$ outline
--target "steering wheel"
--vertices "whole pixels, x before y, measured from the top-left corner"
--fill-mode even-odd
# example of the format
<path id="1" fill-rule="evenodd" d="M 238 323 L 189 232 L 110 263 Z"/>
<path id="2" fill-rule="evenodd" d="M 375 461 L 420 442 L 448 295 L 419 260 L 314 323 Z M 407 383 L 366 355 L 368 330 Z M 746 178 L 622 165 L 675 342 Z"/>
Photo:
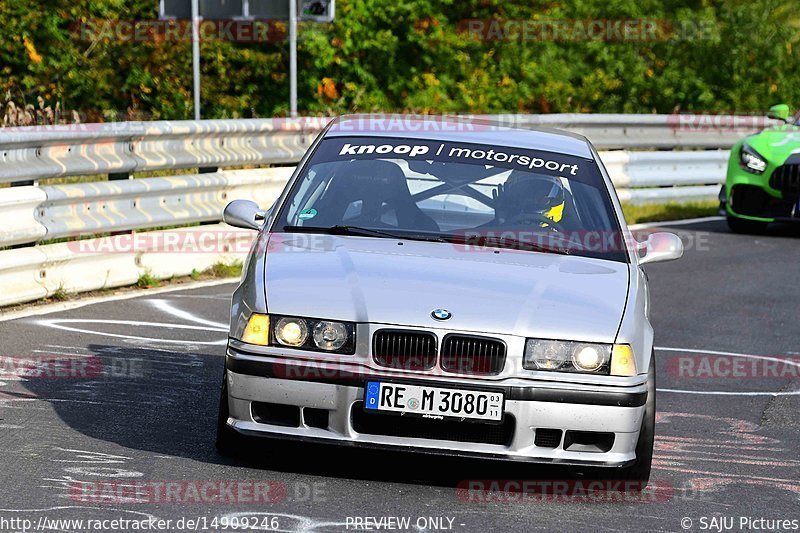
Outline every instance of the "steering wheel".
<path id="1" fill-rule="evenodd" d="M 521 213 L 508 221 L 510 224 L 527 223 L 541 223 L 545 224 L 550 228 L 560 233 L 564 233 L 564 229 L 560 224 L 545 216 L 539 213 Z"/>

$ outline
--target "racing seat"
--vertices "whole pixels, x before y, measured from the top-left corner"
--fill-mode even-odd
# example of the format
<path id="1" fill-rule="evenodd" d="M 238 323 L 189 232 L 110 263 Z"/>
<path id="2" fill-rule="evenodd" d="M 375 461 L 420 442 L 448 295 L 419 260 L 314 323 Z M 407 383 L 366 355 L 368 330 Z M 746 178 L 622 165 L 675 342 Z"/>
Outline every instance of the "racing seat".
<path id="1" fill-rule="evenodd" d="M 411 196 L 404 173 L 396 164 L 381 160 L 363 160 L 350 162 L 338 169 L 319 203 L 318 212 L 315 223 L 328 226 L 340 224 L 362 226 L 376 228 L 397 228 L 436 232 L 440 230 L 436 222 L 421 210 Z"/>

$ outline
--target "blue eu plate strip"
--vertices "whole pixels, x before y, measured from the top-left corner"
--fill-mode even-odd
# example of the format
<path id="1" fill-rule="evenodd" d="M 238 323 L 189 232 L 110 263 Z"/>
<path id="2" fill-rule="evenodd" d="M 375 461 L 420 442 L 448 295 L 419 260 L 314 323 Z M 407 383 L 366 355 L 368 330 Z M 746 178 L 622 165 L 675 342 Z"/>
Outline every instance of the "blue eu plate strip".
<path id="1" fill-rule="evenodd" d="M 378 409 L 380 386 L 380 382 L 367 382 L 366 386 L 365 401 L 365 405 L 367 409 Z"/>

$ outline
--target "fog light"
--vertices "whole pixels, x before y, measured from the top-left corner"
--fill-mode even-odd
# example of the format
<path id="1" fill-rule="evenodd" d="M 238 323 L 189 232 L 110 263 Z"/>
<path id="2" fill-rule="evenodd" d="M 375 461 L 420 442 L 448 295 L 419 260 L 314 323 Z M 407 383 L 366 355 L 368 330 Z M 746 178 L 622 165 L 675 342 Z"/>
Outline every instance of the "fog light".
<path id="1" fill-rule="evenodd" d="M 636 363 L 632 349 L 630 345 L 622 344 L 615 344 L 612 349 L 611 366 L 611 375 L 620 376 L 633 376 L 637 375 Z"/>
<path id="2" fill-rule="evenodd" d="M 275 336 L 277 341 L 281 344 L 291 346 L 300 346 L 304 344 L 308 337 L 308 327 L 304 320 L 292 318 L 281 318 L 277 323 L 275 329 Z"/>
<path id="3" fill-rule="evenodd" d="M 258 345 L 269 345 L 269 316 L 254 313 L 250 317 L 247 324 L 241 339 L 243 342 Z"/>

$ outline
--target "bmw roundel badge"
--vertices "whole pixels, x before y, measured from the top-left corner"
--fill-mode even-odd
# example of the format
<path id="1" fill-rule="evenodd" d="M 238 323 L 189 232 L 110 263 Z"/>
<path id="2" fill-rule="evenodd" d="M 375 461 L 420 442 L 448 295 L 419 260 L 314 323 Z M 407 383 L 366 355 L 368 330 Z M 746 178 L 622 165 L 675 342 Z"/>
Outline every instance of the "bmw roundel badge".
<path id="1" fill-rule="evenodd" d="M 440 321 L 447 320 L 452 316 L 448 310 L 439 308 L 431 311 L 431 317 L 435 319 Z"/>

